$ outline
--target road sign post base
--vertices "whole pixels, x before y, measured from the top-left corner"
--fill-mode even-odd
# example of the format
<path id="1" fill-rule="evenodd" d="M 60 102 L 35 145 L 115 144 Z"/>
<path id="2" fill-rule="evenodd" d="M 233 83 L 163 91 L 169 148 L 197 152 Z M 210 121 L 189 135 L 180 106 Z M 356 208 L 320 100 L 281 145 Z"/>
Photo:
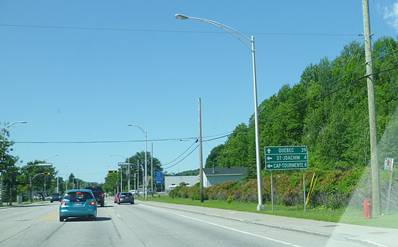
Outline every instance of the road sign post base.
<path id="1" fill-rule="evenodd" d="M 264 205 L 262 204 L 258 204 L 257 207 L 257 211 L 265 210 L 264 209 Z"/>

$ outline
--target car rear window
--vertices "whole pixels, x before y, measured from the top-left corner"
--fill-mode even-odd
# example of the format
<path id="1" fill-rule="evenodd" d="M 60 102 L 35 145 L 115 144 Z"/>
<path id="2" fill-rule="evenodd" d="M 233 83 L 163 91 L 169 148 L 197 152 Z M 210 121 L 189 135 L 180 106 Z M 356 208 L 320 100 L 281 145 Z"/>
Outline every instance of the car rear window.
<path id="1" fill-rule="evenodd" d="M 132 196 L 132 194 L 127 192 L 123 192 L 125 193 L 121 193 L 121 195 L 130 196 Z"/>
<path id="2" fill-rule="evenodd" d="M 69 192 L 64 195 L 64 199 L 66 199 L 72 202 L 84 202 L 88 199 L 93 199 L 93 197 L 91 193 L 84 191 L 78 191 L 74 192 Z"/>

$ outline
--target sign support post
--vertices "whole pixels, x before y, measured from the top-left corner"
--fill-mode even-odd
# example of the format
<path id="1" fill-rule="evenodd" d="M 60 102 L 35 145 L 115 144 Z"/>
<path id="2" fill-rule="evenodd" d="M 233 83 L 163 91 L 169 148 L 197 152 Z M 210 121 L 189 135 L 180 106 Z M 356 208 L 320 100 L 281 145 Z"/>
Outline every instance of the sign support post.
<path id="1" fill-rule="evenodd" d="M 274 211 L 274 196 L 273 183 L 273 179 L 272 170 L 270 173 L 270 188 L 271 200 L 272 214 Z"/>
<path id="2" fill-rule="evenodd" d="M 305 172 L 303 172 L 303 204 L 304 202 L 303 206 L 304 205 L 303 209 L 304 207 L 304 214 L 306 211 L 306 189 L 305 176 Z"/>
<path id="3" fill-rule="evenodd" d="M 277 170 L 305 170 L 308 166 L 308 152 L 306 146 L 266 146 L 265 149 L 265 168 L 270 171 L 271 202 L 272 206 L 272 212 L 274 212 L 274 199 L 273 182 L 273 178 L 272 171 Z M 303 173 L 303 192 L 304 212 L 306 212 L 306 192 L 305 177 L 305 173 Z"/>
<path id="4" fill-rule="evenodd" d="M 386 211 L 387 215 L 390 211 L 391 197 L 392 184 L 393 176 L 394 159 L 392 158 L 385 158 L 384 167 L 384 169 L 389 171 L 390 175 L 389 178 L 389 182 L 387 198 L 387 204 Z"/>

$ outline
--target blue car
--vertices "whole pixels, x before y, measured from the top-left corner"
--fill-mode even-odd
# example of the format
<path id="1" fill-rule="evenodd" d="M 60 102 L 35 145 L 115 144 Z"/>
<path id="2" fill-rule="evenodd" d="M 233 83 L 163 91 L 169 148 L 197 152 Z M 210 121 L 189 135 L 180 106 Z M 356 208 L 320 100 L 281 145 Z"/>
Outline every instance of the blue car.
<path id="1" fill-rule="evenodd" d="M 91 190 L 87 189 L 75 189 L 66 191 L 61 201 L 59 209 L 59 219 L 61 222 L 70 217 L 82 217 L 91 219 L 95 221 L 97 214 L 97 203 L 95 198 Z"/>

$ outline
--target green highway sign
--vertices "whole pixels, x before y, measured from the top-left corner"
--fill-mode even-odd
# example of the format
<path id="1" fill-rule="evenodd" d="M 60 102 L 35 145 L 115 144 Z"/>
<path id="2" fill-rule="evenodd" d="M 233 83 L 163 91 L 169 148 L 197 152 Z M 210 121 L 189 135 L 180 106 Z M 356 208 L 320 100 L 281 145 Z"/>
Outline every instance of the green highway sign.
<path id="1" fill-rule="evenodd" d="M 308 157 L 307 146 L 269 146 L 265 148 L 265 158 L 266 170 L 284 170 L 305 169 L 309 166 L 307 161 Z"/>

